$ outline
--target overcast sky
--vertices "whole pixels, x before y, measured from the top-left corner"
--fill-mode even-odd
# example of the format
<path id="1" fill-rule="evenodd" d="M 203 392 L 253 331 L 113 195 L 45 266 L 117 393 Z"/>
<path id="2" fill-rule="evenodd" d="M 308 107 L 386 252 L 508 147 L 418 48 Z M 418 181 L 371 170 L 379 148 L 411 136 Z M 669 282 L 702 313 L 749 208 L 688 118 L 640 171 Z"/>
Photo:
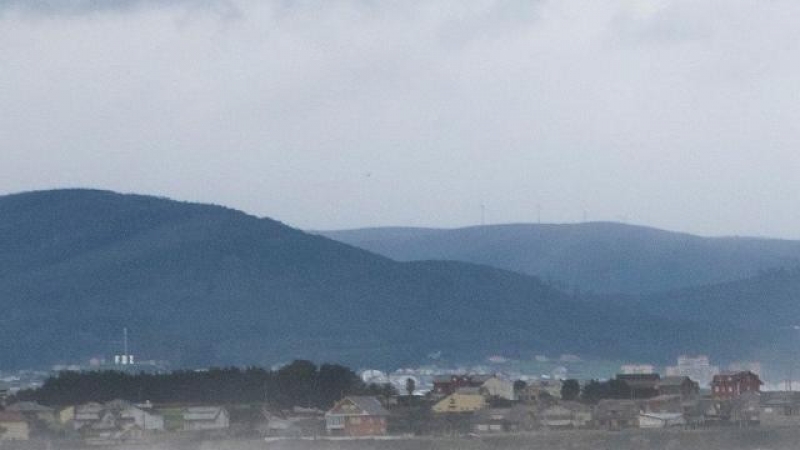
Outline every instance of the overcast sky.
<path id="1" fill-rule="evenodd" d="M 0 193 L 61 187 L 92 187 L 222 204 L 303 228 L 328 229 L 381 225 L 460 226 L 480 223 L 483 204 L 487 223 L 546 221 L 617 220 L 709 235 L 753 235 L 800 238 L 800 8 L 798 0 L 607 0 L 348 1 L 0 0 Z"/>

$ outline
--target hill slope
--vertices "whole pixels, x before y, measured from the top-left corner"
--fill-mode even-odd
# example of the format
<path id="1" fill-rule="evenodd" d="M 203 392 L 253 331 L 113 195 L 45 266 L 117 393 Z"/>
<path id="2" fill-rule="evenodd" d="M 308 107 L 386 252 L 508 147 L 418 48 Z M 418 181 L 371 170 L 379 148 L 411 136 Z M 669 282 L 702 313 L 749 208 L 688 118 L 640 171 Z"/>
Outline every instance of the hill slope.
<path id="1" fill-rule="evenodd" d="M 517 224 L 448 229 L 382 228 L 321 232 L 325 236 L 401 261 L 426 260 L 454 260 L 482 264 L 536 276 L 553 282 L 565 289 L 577 289 L 599 293 L 641 294 L 730 281 L 755 275 L 764 270 L 782 267 L 800 266 L 800 242 L 768 239 L 742 238 L 708 238 L 616 223 L 586 223 L 582 224 Z"/>
<path id="2" fill-rule="evenodd" d="M 0 362 L 0 368 L 27 367 L 112 354 L 120 350 L 119 333 L 124 325 L 131 329 L 134 353 L 141 358 L 167 358 L 179 365 L 266 364 L 297 357 L 338 361 L 351 364 L 399 365 L 417 362 L 434 349 L 460 359 L 485 356 L 489 352 L 568 352 L 601 357 L 667 359 L 682 351 L 710 351 L 726 355 L 726 345 L 714 329 L 644 316 L 638 312 L 583 304 L 531 277 L 483 266 L 454 262 L 401 263 L 321 237 L 306 234 L 270 219 L 261 219 L 222 207 L 183 203 L 158 198 L 83 190 L 63 190 L 0 196 Z"/>

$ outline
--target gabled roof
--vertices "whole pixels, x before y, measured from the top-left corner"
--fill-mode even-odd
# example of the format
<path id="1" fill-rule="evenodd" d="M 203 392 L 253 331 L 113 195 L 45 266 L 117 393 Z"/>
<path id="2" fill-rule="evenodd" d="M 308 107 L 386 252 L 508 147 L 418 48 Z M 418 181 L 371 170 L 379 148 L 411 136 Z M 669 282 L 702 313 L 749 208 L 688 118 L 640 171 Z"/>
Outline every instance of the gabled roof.
<path id="1" fill-rule="evenodd" d="M 336 403 L 332 409 L 328 411 L 327 415 L 358 415 L 381 416 L 388 416 L 389 413 L 375 396 L 348 396 Z M 343 406 L 347 404 L 347 403 L 351 403 L 355 408 L 351 411 L 344 410 Z"/>
<path id="2" fill-rule="evenodd" d="M 119 399 L 115 399 L 105 403 L 104 407 L 108 409 L 121 410 L 130 407 L 132 403 L 126 400 Z"/>
<path id="3" fill-rule="evenodd" d="M 763 384 L 759 376 L 754 373 L 750 371 L 745 371 L 731 372 L 723 372 L 714 376 L 712 382 L 713 383 L 718 383 L 726 379 L 730 379 L 734 381 L 739 381 L 745 378 L 752 378 L 758 380 L 760 384 Z"/>
<path id="4" fill-rule="evenodd" d="M 4 423 L 15 422 L 25 422 L 25 418 L 20 412 L 16 411 L 0 411 L 0 422 Z"/>
<path id="5" fill-rule="evenodd" d="M 512 414 L 512 408 L 486 408 L 476 412 L 476 418 L 480 420 L 508 420 Z"/>
<path id="6" fill-rule="evenodd" d="M 194 407 L 188 407 L 184 410 L 183 415 L 184 421 L 214 421 L 223 412 L 224 408 L 215 406 L 196 406 Z"/>
<path id="7" fill-rule="evenodd" d="M 617 380 L 623 381 L 632 389 L 647 389 L 654 388 L 660 382 L 660 376 L 657 374 L 618 374 L 616 377 Z"/>
<path id="8" fill-rule="evenodd" d="M 31 413 L 36 412 L 53 412 L 55 409 L 34 402 L 26 401 L 21 401 L 8 406 L 6 410 L 10 411 L 27 412 Z"/>

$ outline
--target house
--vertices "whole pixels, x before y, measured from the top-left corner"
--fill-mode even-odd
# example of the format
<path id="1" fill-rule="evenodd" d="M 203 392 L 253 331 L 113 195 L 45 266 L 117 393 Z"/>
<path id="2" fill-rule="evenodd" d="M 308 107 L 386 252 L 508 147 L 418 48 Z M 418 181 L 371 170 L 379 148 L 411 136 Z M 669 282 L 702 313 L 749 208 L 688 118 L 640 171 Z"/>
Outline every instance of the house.
<path id="1" fill-rule="evenodd" d="M 25 418 L 20 412 L 14 411 L 0 411 L 0 441 L 27 441 L 30 437 L 30 433 L 29 426 Z"/>
<path id="2" fill-rule="evenodd" d="M 11 386 L 7 383 L 3 381 L 0 381 L 0 406 L 5 406 L 7 397 L 11 391 Z"/>
<path id="3" fill-rule="evenodd" d="M 757 375 L 749 371 L 743 371 L 734 373 L 728 372 L 716 375 L 713 377 L 711 385 L 712 389 L 712 398 L 719 400 L 734 399 L 747 392 L 760 392 L 760 388 L 763 383 Z"/>
<path id="4" fill-rule="evenodd" d="M 519 429 L 518 425 L 513 423 L 511 419 L 511 408 L 486 408 L 475 413 L 473 420 L 473 431 L 477 433 L 495 433 L 512 431 L 516 431 Z"/>
<path id="5" fill-rule="evenodd" d="M 699 394 L 699 384 L 687 376 L 667 376 L 657 382 L 656 387 L 659 395 L 675 395 L 679 396 L 683 399 L 689 399 L 696 398 Z"/>
<path id="6" fill-rule="evenodd" d="M 19 412 L 28 419 L 34 419 L 49 423 L 55 422 L 55 413 L 53 408 L 41 405 L 35 402 L 24 401 L 15 403 L 6 407 L 6 411 L 15 411 Z"/>
<path id="7" fill-rule="evenodd" d="M 603 399 L 598 404 L 595 409 L 594 418 L 595 423 L 600 427 L 613 430 L 628 428 L 638 427 L 638 419 L 640 411 L 637 401 L 629 400 Z"/>
<path id="8" fill-rule="evenodd" d="M 540 403 L 546 399 L 550 400 L 561 398 L 561 391 L 563 383 L 561 380 L 543 379 L 531 381 L 518 395 L 519 399 L 520 400 L 525 403 Z"/>
<path id="9" fill-rule="evenodd" d="M 487 375 L 443 375 L 434 377 L 433 382 L 433 388 L 431 392 L 434 396 L 440 398 L 454 393 L 460 388 L 479 388 L 493 376 Z"/>
<path id="10" fill-rule="evenodd" d="M 740 426 L 752 426 L 760 424 L 760 392 L 750 390 L 743 392 L 737 397 L 731 400 L 731 409 L 730 420 Z"/>
<path id="11" fill-rule="evenodd" d="M 648 373 L 646 374 L 620 374 L 616 375 L 616 379 L 625 383 L 630 390 L 631 398 L 634 399 L 644 399 L 654 397 L 659 394 L 657 387 L 660 381 L 660 375 L 655 373 Z"/>
<path id="12" fill-rule="evenodd" d="M 592 426 L 593 422 L 593 414 L 592 410 L 588 405 L 575 401 L 562 401 L 560 404 L 572 412 L 573 419 L 573 428 L 587 428 Z"/>
<path id="13" fill-rule="evenodd" d="M 75 406 L 67 406 L 58 411 L 57 416 L 58 423 L 62 425 L 66 425 L 70 423 L 74 420 L 75 416 L 76 408 Z"/>
<path id="14" fill-rule="evenodd" d="M 539 415 L 539 420 L 541 425 L 546 428 L 555 429 L 561 429 L 572 428 L 574 427 L 573 418 L 573 414 L 571 410 L 559 404 L 557 404 L 544 409 Z"/>
<path id="15" fill-rule="evenodd" d="M 684 403 L 680 395 L 660 395 L 642 401 L 644 411 L 654 413 L 684 413 Z"/>
<path id="16" fill-rule="evenodd" d="M 100 422 L 102 414 L 104 410 L 104 405 L 97 403 L 92 402 L 85 404 L 76 406 L 74 409 L 74 414 L 72 418 L 73 429 L 77 431 L 81 430 L 96 423 Z"/>
<path id="17" fill-rule="evenodd" d="M 482 409 L 486 407 L 486 400 L 484 396 L 477 392 L 473 393 L 468 391 L 461 390 L 446 397 L 435 404 L 432 409 L 434 413 L 440 414 L 445 413 L 471 413 Z"/>
<path id="18" fill-rule="evenodd" d="M 230 425 L 230 417 L 226 408 L 217 406 L 194 406 L 185 408 L 182 412 L 183 426 L 183 430 L 188 431 L 212 431 L 227 430 Z"/>
<path id="19" fill-rule="evenodd" d="M 685 426 L 686 422 L 682 413 L 659 413 L 647 412 L 645 413 L 640 413 L 638 419 L 638 424 L 639 428 L 665 428 L 679 426 Z"/>
<path id="20" fill-rule="evenodd" d="M 328 434 L 340 436 L 377 436 L 387 434 L 387 425 L 389 413 L 375 396 L 348 396 L 336 403 L 325 415 L 326 429 Z"/>
<path id="21" fill-rule="evenodd" d="M 766 416 L 800 416 L 800 392 L 788 391 L 772 391 L 768 392 L 762 392 L 760 397 L 761 413 Z"/>
<path id="22" fill-rule="evenodd" d="M 564 401 L 543 409 L 538 415 L 540 423 L 543 427 L 552 429 L 581 428 L 585 428 L 591 425 L 593 418 L 591 408 L 578 402 L 570 401 Z"/>
<path id="23" fill-rule="evenodd" d="M 495 398 L 513 401 L 517 398 L 514 389 L 514 383 L 508 380 L 501 379 L 495 376 L 493 376 L 483 383 L 480 388 L 482 393 L 489 398 Z"/>
<path id="24" fill-rule="evenodd" d="M 145 406 L 142 407 L 130 405 L 119 412 L 120 425 L 133 425 L 145 432 L 160 432 L 165 430 L 164 417 L 155 413 Z"/>

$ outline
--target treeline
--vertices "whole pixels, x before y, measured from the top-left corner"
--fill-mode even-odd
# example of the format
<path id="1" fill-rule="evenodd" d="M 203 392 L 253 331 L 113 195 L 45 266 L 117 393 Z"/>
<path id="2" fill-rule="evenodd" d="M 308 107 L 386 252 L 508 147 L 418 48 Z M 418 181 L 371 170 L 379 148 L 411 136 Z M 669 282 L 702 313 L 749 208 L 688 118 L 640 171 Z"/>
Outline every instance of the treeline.
<path id="1" fill-rule="evenodd" d="M 40 388 L 21 391 L 10 401 L 35 401 L 45 405 L 62 406 L 121 399 L 136 402 L 191 404 L 203 403 L 221 404 L 264 403 L 277 408 L 288 408 L 296 406 L 326 409 L 344 395 L 392 395 L 396 393 L 391 385 L 367 385 L 349 368 L 335 364 L 316 365 L 310 361 L 298 360 L 276 371 L 256 367 L 244 368 L 216 368 L 200 371 L 185 370 L 162 374 L 139 373 L 135 374 L 112 371 L 74 372 L 63 372 L 46 380 Z"/>
<path id="2" fill-rule="evenodd" d="M 605 381 L 591 380 L 581 387 L 579 381 L 574 379 L 568 379 L 563 382 L 560 393 L 562 400 L 573 401 L 578 401 L 588 404 L 597 404 L 600 400 L 607 399 L 627 399 L 631 398 L 631 390 L 628 384 L 622 380 L 614 379 Z M 514 389 L 518 389 L 516 385 Z"/>

